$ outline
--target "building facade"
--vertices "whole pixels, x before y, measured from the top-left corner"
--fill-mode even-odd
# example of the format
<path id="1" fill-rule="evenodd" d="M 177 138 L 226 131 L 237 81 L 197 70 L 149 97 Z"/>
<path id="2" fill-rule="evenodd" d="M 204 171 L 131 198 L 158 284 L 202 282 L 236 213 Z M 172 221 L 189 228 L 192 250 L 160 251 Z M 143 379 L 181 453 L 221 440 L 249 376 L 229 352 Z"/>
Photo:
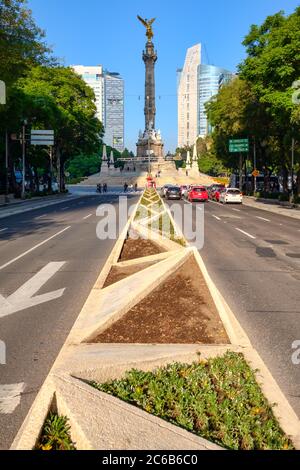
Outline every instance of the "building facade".
<path id="1" fill-rule="evenodd" d="M 124 150 L 124 81 L 118 73 L 113 73 L 103 70 L 103 66 L 87 66 L 77 65 L 72 67 L 76 73 L 81 76 L 84 81 L 92 88 L 95 94 L 96 116 L 103 124 L 105 130 L 105 134 L 103 138 L 104 142 L 108 145 L 115 148 L 121 152 Z"/>
<path id="2" fill-rule="evenodd" d="M 201 63 L 201 44 L 197 44 L 189 49 L 188 48 L 183 69 L 179 69 L 177 72 L 177 86 L 178 108 L 178 147 L 183 147 L 186 145 L 192 145 L 195 141 L 197 137 L 197 89 L 198 85 L 197 74 L 198 67 Z"/>
<path id="3" fill-rule="evenodd" d="M 228 82 L 233 78 L 233 74 L 222 68 L 211 65 L 201 64 L 198 66 L 197 77 L 198 84 L 197 117 L 197 130 L 198 136 L 203 137 L 211 133 L 212 129 L 208 122 L 205 105 L 213 96 L 217 94 L 221 86 Z"/>
<path id="4" fill-rule="evenodd" d="M 218 93 L 220 87 L 232 79 L 234 75 L 230 72 L 222 68 L 211 65 L 206 65 L 201 63 L 201 44 L 197 44 L 189 49 L 188 48 L 183 69 L 177 70 L 177 88 L 178 110 L 178 147 L 191 146 L 196 142 L 197 137 L 204 137 L 210 133 L 211 129 L 208 123 L 205 107 L 205 103 Z"/>
<path id="5" fill-rule="evenodd" d="M 95 94 L 95 98 L 96 98 L 95 102 L 97 110 L 96 117 L 103 123 L 104 96 L 103 89 L 103 69 L 101 65 L 97 66 L 86 66 L 78 65 L 72 67 L 75 72 L 92 88 Z"/>
<path id="6" fill-rule="evenodd" d="M 103 122 L 105 129 L 105 135 L 104 140 L 106 144 L 122 152 L 124 149 L 124 82 L 118 73 L 112 73 L 105 71 L 103 75 L 104 81 L 104 117 Z"/>

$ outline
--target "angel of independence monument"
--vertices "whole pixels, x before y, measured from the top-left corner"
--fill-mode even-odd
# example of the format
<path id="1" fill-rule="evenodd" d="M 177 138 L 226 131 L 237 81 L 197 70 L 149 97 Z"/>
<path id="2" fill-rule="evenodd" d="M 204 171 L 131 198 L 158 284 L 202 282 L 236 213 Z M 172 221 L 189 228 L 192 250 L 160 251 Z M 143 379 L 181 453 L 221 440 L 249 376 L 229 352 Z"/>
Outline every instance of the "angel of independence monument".
<path id="1" fill-rule="evenodd" d="M 163 151 L 164 145 L 161 136 L 160 131 L 155 129 L 155 118 L 156 114 L 155 97 L 155 75 L 154 71 L 157 58 L 157 53 L 154 48 L 154 45 L 152 41 L 153 35 L 152 25 L 155 19 L 147 20 L 137 16 L 137 17 L 146 28 L 147 41 L 143 53 L 143 60 L 145 64 L 145 103 L 144 107 L 145 123 L 145 131 L 140 131 L 137 146 L 137 159 L 140 163 L 142 161 L 155 162 L 158 164 L 164 164 L 164 159 Z"/>

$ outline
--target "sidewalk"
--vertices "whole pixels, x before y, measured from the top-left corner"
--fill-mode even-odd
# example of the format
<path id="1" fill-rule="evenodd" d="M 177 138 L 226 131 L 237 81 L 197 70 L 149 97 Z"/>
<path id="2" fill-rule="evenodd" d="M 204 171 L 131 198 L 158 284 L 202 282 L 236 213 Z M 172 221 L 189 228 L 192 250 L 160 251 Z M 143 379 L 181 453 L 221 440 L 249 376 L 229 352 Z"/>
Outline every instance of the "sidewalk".
<path id="1" fill-rule="evenodd" d="M 19 199 L 14 200 L 6 204 L 0 204 L 0 219 L 13 215 L 30 211 L 30 210 L 37 209 L 65 202 L 67 200 L 73 200 L 78 198 L 82 196 L 77 195 L 65 194 L 55 195 L 51 196 L 39 197 L 32 199 L 23 200 Z"/>
<path id="2" fill-rule="evenodd" d="M 261 201 L 256 200 L 254 197 L 244 196 L 243 200 L 243 204 L 251 207 L 286 216 L 300 220 L 300 207 L 286 207 L 278 203 L 277 201 L 264 199 Z"/>

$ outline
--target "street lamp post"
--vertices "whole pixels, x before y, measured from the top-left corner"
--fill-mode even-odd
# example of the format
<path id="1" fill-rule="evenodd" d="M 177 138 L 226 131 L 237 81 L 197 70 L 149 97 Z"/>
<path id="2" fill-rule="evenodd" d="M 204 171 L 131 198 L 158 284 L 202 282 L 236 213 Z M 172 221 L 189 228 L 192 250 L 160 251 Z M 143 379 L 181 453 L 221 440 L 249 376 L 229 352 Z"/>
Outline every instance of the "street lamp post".
<path id="1" fill-rule="evenodd" d="M 254 166 L 254 170 L 256 170 L 256 164 L 257 166 L 256 159 L 256 140 L 254 135 L 253 150 L 253 155 L 254 163 L 253 161 Z M 256 193 L 257 187 L 257 180 L 255 175 L 254 177 L 254 193 Z"/>
<path id="2" fill-rule="evenodd" d="M 26 130 L 27 120 L 24 120 L 23 122 L 22 133 L 22 191 L 21 196 L 23 200 L 25 197 L 25 176 L 26 168 L 25 170 L 26 164 Z"/>
<path id="3" fill-rule="evenodd" d="M 291 157 L 291 193 L 290 202 L 293 202 L 293 188 L 294 170 L 294 156 L 295 140 L 293 136 L 292 140 Z"/>
<path id="4" fill-rule="evenodd" d="M 8 155 L 9 151 L 8 144 L 8 132 L 6 128 L 5 139 L 5 202 L 8 203 L 9 201 L 8 192 L 9 194 L 9 187 L 8 168 Z"/>

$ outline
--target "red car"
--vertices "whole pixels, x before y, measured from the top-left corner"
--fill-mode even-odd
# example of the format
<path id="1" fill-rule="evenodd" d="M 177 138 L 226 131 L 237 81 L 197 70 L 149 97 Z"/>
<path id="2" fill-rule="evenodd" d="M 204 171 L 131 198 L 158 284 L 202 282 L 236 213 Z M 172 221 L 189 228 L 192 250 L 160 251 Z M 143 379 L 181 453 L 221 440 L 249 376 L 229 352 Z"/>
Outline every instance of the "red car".
<path id="1" fill-rule="evenodd" d="M 191 202 L 196 201 L 200 201 L 204 202 L 208 200 L 208 193 L 205 187 L 203 186 L 193 186 L 190 190 L 188 194 L 188 200 Z"/>

